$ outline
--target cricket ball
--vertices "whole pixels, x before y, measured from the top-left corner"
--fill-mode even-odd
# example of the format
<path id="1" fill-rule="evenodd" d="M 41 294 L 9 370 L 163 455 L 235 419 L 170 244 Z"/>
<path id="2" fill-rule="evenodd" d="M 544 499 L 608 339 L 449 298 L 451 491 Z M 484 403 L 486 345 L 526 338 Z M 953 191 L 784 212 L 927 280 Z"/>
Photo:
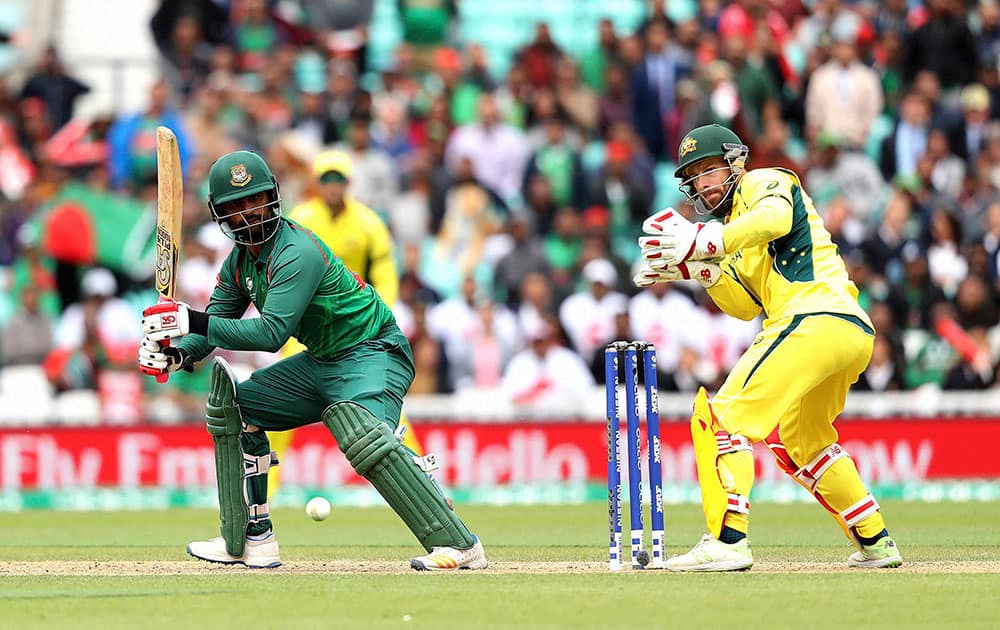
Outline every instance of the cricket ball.
<path id="1" fill-rule="evenodd" d="M 331 506 L 328 500 L 322 497 L 314 497 L 307 502 L 306 507 L 306 512 L 309 517 L 316 521 L 323 521 L 331 514 Z"/>
<path id="2" fill-rule="evenodd" d="M 640 550 L 636 555 L 636 560 L 640 566 L 645 567 L 650 563 L 650 556 L 648 550 Z"/>

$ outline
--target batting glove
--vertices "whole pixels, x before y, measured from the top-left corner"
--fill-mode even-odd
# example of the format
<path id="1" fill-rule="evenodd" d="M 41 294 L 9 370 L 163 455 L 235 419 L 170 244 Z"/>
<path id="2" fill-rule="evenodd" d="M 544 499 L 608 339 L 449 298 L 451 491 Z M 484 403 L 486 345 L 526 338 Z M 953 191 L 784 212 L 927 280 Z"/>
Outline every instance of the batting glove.
<path id="1" fill-rule="evenodd" d="M 643 232 L 648 235 L 639 238 L 642 259 L 659 262 L 663 267 L 674 265 L 690 260 L 719 260 L 726 254 L 723 242 L 723 224 L 719 222 L 692 223 L 670 207 L 649 218 L 643 223 Z"/>
<path id="2" fill-rule="evenodd" d="M 163 346 L 148 337 L 144 337 L 139 347 L 138 362 L 140 372 L 152 376 L 158 376 L 182 369 L 189 372 L 193 371 L 193 361 L 191 356 L 186 352 L 176 347 L 170 346 Z"/>
<path id="3" fill-rule="evenodd" d="M 146 308 L 143 312 L 142 326 L 144 334 L 153 341 L 166 341 L 186 335 L 190 332 L 190 308 L 186 303 L 168 300 Z"/>
<path id="4" fill-rule="evenodd" d="M 665 282 L 671 282 L 681 280 L 695 280 L 705 288 L 710 288 L 718 282 L 721 275 L 721 268 L 717 263 L 701 261 L 690 261 L 663 268 L 654 268 L 648 263 L 642 263 L 638 271 L 633 277 L 634 284 L 639 287 L 646 287 Z"/>

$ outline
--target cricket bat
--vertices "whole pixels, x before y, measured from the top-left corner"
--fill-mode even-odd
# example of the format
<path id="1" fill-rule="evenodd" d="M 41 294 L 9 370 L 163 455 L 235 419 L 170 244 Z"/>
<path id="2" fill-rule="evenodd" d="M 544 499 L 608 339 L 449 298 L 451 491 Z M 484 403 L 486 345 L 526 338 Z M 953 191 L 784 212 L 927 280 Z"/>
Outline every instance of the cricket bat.
<path id="1" fill-rule="evenodd" d="M 160 295 L 160 302 L 173 301 L 175 294 L 177 273 L 182 235 L 183 180 L 177 140 L 171 129 L 160 125 L 156 130 L 157 173 L 158 208 L 157 213 L 155 286 Z M 157 382 L 163 383 L 169 379 L 167 374 L 157 375 Z"/>

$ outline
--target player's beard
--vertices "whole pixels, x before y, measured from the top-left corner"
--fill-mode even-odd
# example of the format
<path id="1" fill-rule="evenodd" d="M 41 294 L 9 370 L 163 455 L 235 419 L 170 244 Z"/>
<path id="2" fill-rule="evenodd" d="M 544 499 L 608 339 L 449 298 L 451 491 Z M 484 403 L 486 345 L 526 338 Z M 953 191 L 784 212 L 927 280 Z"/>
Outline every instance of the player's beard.
<path id="1" fill-rule="evenodd" d="M 721 189 L 721 187 L 717 186 L 707 191 L 707 194 L 703 193 L 701 195 L 703 203 L 707 208 L 716 208 L 725 196 L 725 194 Z"/>
<path id="2" fill-rule="evenodd" d="M 704 216 L 709 215 L 721 218 L 726 216 L 730 213 L 738 177 L 731 166 L 721 166 L 707 172 L 720 171 L 728 171 L 728 175 L 725 180 L 713 186 L 708 187 L 701 191 L 694 190 L 696 177 L 703 177 L 706 173 L 686 179 L 681 183 L 680 188 L 692 203 L 697 214 Z M 706 194 L 712 195 L 710 199 Z"/>
<path id="3" fill-rule="evenodd" d="M 280 205 L 280 198 L 275 194 L 273 199 L 259 206 L 228 212 L 226 207 L 210 206 L 213 216 L 227 236 L 239 244 L 248 246 L 261 245 L 273 237 L 278 230 L 281 216 Z"/>
<path id="4" fill-rule="evenodd" d="M 728 178 L 724 182 L 700 192 L 696 194 L 694 201 L 699 214 L 706 214 L 721 218 L 727 216 L 731 211 L 733 198 L 736 186 L 736 182 L 734 178 Z"/>
<path id="5" fill-rule="evenodd" d="M 248 228 L 248 231 L 251 243 L 259 244 L 265 241 L 264 232 L 268 217 L 266 215 L 268 211 L 262 211 L 256 214 L 255 221 L 251 222 Z"/>
<path id="6" fill-rule="evenodd" d="M 274 234 L 278 226 L 278 216 L 274 210 L 273 205 L 269 205 L 255 210 L 251 213 L 245 213 L 241 216 L 244 222 L 243 233 L 246 236 L 241 240 L 248 245 L 261 245 L 270 239 Z"/>

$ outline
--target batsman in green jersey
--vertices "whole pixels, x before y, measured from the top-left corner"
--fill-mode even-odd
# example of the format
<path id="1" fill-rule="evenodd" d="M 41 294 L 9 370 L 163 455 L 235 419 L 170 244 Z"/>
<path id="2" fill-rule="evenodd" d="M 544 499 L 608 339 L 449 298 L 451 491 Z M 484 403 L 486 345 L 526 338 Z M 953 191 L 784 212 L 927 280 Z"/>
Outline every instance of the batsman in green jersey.
<path id="1" fill-rule="evenodd" d="M 222 537 L 188 544 L 188 554 L 207 561 L 258 567 L 279 567 L 280 558 L 266 503 L 268 469 L 277 463 L 270 450 L 267 432 L 288 430 L 319 421 L 327 427 L 353 468 L 373 485 L 429 553 L 410 561 L 416 570 L 480 569 L 488 566 L 482 545 L 449 506 L 437 485 L 428 477 L 426 461 L 416 457 L 395 437 L 403 399 L 415 374 L 411 349 L 389 309 L 370 286 L 344 266 L 331 250 L 308 230 L 282 217 L 278 184 L 264 160 L 257 153 L 237 150 L 214 161 L 209 173 L 209 206 L 213 218 L 236 244 L 225 261 L 207 309 L 199 312 L 180 302 L 165 301 L 144 310 L 144 337 L 139 353 L 140 370 L 153 376 L 188 369 L 216 349 L 276 352 L 293 335 L 307 347 L 306 351 L 254 372 L 249 379 L 238 383 L 226 361 L 217 357 L 212 361 L 212 384 L 206 407 L 207 428 L 214 440 Z M 251 303 L 260 311 L 260 318 L 240 319 Z"/>

